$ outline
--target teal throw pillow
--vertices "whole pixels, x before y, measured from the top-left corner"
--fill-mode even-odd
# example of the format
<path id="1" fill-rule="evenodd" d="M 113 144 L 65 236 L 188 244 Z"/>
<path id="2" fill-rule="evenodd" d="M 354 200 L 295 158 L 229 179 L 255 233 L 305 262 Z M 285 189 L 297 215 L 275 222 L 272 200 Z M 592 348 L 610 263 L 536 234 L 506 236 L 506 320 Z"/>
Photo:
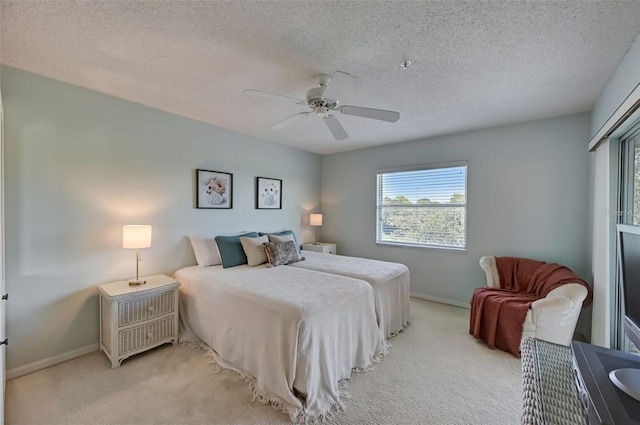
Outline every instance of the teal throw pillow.
<path id="1" fill-rule="evenodd" d="M 248 261 L 240 240 L 241 237 L 245 237 L 254 238 L 260 236 L 255 232 L 249 232 L 244 234 L 231 236 L 216 236 L 215 239 L 221 258 L 223 268 L 227 268 L 249 263 Z"/>

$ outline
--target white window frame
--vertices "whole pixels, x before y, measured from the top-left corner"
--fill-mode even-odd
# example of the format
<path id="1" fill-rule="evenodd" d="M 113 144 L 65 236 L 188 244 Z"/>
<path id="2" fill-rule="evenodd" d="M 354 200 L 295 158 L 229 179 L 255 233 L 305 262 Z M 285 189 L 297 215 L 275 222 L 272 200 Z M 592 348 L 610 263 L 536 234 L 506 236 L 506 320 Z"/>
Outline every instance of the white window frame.
<path id="1" fill-rule="evenodd" d="M 467 237 L 468 233 L 467 229 L 468 219 L 468 171 L 469 173 L 468 161 L 453 161 L 455 162 L 438 163 L 385 169 L 381 169 L 376 172 L 376 244 L 382 246 L 390 246 L 419 248 L 434 249 L 450 251 L 466 252 L 468 244 Z M 389 173 L 409 171 L 424 171 L 429 170 L 461 167 L 465 166 L 465 173 L 464 190 L 465 200 L 464 204 L 443 204 L 439 205 L 429 204 L 412 204 L 411 207 L 437 208 L 441 207 L 464 206 L 464 246 L 454 246 L 435 244 L 431 244 L 407 241 L 390 241 L 379 238 L 382 233 L 380 228 L 381 224 L 381 211 L 383 207 L 381 203 L 383 198 L 383 188 L 381 184 L 381 176 Z"/>

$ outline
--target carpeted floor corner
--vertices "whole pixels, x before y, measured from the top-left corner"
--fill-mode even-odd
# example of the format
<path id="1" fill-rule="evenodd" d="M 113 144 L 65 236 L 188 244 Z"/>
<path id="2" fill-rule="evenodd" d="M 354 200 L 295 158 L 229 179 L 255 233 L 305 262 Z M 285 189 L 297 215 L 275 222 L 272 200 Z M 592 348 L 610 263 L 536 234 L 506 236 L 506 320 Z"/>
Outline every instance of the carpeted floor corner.
<path id="1" fill-rule="evenodd" d="M 95 352 L 56 366 L 8 381 L 6 388 L 6 423 L 13 425 L 68 425 L 219 424 L 288 424 L 288 417 L 268 406 L 253 402 L 245 383 L 235 375 L 215 373 L 215 368 L 203 350 L 183 345 L 166 345 L 125 360 L 120 368 L 112 369 L 104 353 Z M 488 348 L 468 335 L 468 320 L 469 310 L 412 298 L 411 303 L 412 324 L 406 331 L 391 339 L 393 347 L 385 360 L 372 371 L 354 374 L 348 388 L 351 398 L 346 401 L 347 410 L 335 416 L 329 423 L 339 425 L 372 424 L 519 424 L 521 408 L 521 376 L 520 361 L 509 354 Z"/>

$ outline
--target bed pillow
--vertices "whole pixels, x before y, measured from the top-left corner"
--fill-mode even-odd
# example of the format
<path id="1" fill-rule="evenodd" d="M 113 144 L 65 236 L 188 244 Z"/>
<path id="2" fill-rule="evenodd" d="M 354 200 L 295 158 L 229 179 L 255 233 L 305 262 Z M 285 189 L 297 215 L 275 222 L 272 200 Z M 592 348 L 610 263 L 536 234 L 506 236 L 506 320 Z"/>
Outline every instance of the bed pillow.
<path id="1" fill-rule="evenodd" d="M 259 237 L 240 237 L 240 241 L 244 252 L 247 258 L 247 264 L 251 267 L 263 264 L 267 262 L 267 258 L 263 244 L 264 242 L 269 242 L 269 238 L 266 236 L 261 236 Z"/>
<path id="2" fill-rule="evenodd" d="M 233 267 L 238 265 L 247 264 L 248 261 L 239 238 L 244 237 L 249 237 L 253 238 L 259 235 L 255 232 L 249 232 L 241 235 L 229 236 L 216 236 L 215 239 L 220 255 L 223 268 Z"/>
<path id="3" fill-rule="evenodd" d="M 267 242 L 263 244 L 268 261 L 267 267 L 274 267 L 280 265 L 284 265 L 304 260 L 304 257 L 300 256 L 293 241 L 288 241 L 284 242 Z"/>
<path id="4" fill-rule="evenodd" d="M 295 242 L 292 235 L 291 234 L 279 235 L 268 234 L 268 242 L 285 242 L 290 241 L 295 243 Z"/>
<path id="5" fill-rule="evenodd" d="M 196 258 L 197 264 L 200 266 L 212 266 L 221 264 L 221 260 L 216 241 L 212 238 L 205 238 L 194 236 L 189 236 L 190 242 Z"/>
<path id="6" fill-rule="evenodd" d="M 284 231 L 266 233 L 264 232 L 260 232 L 259 235 L 261 236 L 265 235 L 279 237 L 286 235 L 291 235 L 296 248 L 298 254 L 301 254 L 301 250 L 297 238 L 295 234 L 296 233 L 291 230 L 282 230 Z"/>

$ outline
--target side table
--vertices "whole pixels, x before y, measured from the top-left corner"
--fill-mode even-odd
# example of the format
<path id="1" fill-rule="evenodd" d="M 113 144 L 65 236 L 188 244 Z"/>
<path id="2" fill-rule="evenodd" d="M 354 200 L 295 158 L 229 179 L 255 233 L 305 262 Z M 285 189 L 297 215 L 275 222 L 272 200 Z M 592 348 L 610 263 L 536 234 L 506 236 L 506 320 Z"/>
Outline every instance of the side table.
<path id="1" fill-rule="evenodd" d="M 165 275 L 155 275 L 146 278 L 146 284 L 138 286 L 130 286 L 128 281 L 119 281 L 99 286 L 100 324 L 100 348 L 107 356 L 111 360 L 112 368 L 118 368 L 123 360 L 131 356 L 168 342 L 177 343 L 178 333 L 178 289 L 180 283 Z"/>
<path id="2" fill-rule="evenodd" d="M 331 243 L 322 243 L 320 242 L 315 244 L 313 243 L 306 243 L 302 245 L 302 250 L 312 251 L 317 252 L 332 254 L 337 254 L 337 244 Z"/>

